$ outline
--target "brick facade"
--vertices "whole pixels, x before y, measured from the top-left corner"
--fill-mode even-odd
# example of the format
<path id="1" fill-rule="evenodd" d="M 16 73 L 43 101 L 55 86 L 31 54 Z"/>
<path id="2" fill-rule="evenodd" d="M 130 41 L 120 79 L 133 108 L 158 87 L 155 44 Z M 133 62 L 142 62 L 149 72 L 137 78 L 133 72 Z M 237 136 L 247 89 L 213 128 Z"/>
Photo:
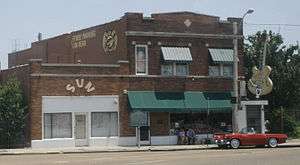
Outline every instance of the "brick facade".
<path id="1" fill-rule="evenodd" d="M 230 91 L 232 88 L 232 79 L 227 77 L 212 77 L 208 76 L 209 56 L 208 48 L 233 48 L 232 38 L 226 38 L 159 36 L 127 36 L 125 32 L 132 31 L 177 33 L 184 34 L 205 34 L 232 35 L 232 17 L 225 21 L 220 21 L 218 17 L 204 15 L 187 12 L 174 13 L 153 14 L 151 18 L 144 18 L 142 14 L 138 13 L 127 13 L 119 20 L 48 39 L 32 43 L 32 47 L 30 49 L 9 54 L 9 65 L 10 69 L 1 73 L 1 81 L 5 80 L 7 76 L 13 72 L 19 75 L 29 102 L 31 121 L 31 139 L 34 140 L 42 139 L 42 96 L 78 96 L 101 95 L 119 95 L 119 116 L 120 136 L 135 136 L 135 129 L 129 126 L 129 109 L 127 96 L 123 91 L 137 90 L 166 91 Z M 161 75 L 161 63 L 162 59 L 160 50 L 161 46 L 166 46 L 189 47 L 192 55 L 193 60 L 189 67 L 189 76 L 179 77 L 175 76 L 167 77 Z M 149 70 L 148 75 L 140 76 L 135 75 L 135 44 L 144 44 L 148 46 L 148 51 L 149 57 L 148 62 Z M 169 113 L 150 113 L 151 134 L 156 136 L 168 135 L 169 127 Z M 115 30 L 118 37 L 118 44 L 116 50 L 109 52 L 105 52 L 102 45 L 103 35 L 108 30 Z M 77 90 L 73 93 L 66 90 L 66 84 L 74 84 L 76 78 L 82 78 L 87 81 L 91 81 L 97 90 L 88 93 L 81 89 Z M 81 42 L 82 36 L 90 32 L 95 33 L 96 35 L 86 39 L 81 48 L 74 48 L 75 36 L 82 35 L 78 42 Z M 243 77 L 243 49 L 242 40 L 239 40 L 239 75 Z M 29 65 L 14 68 L 14 66 L 29 63 Z M 187 27 L 184 22 L 188 20 L 192 23 Z M 29 59 L 39 59 L 28 62 Z M 242 29 L 239 29 L 239 33 L 242 34 Z M 240 19 L 234 19 L 240 22 Z"/>

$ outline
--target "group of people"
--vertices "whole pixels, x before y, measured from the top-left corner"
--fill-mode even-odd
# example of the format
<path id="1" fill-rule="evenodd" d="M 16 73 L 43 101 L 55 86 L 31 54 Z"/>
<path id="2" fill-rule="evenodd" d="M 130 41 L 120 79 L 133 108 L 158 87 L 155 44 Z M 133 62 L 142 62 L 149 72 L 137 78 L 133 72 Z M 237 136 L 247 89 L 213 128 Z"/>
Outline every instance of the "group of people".
<path id="1" fill-rule="evenodd" d="M 178 138 L 178 140 L 177 144 L 186 145 L 186 144 L 190 145 L 195 144 L 196 138 L 196 134 L 194 130 L 190 128 L 191 129 L 186 129 L 182 128 L 176 131 L 178 132 L 176 133 Z"/>

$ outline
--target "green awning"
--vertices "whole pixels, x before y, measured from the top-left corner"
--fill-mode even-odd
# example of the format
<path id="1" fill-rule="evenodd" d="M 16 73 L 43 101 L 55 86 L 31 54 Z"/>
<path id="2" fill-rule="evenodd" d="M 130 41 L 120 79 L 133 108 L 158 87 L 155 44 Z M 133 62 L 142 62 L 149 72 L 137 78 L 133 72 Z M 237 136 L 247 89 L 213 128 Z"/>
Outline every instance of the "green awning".
<path id="1" fill-rule="evenodd" d="M 233 53 L 234 53 L 232 49 L 214 49 L 210 48 L 209 50 L 211 57 L 213 61 L 213 62 L 218 63 L 233 63 Z"/>
<path id="2" fill-rule="evenodd" d="M 231 96 L 229 92 L 199 92 L 195 91 L 179 92 L 167 92 L 145 91 L 128 91 L 128 96 L 130 108 L 132 110 L 136 110 L 154 112 L 207 112 L 207 110 L 214 112 L 231 112 L 232 108 L 230 101 Z"/>
<path id="3" fill-rule="evenodd" d="M 164 61 L 169 61 L 174 62 L 172 61 L 179 62 L 192 62 L 192 56 L 188 47 L 161 47 L 161 49 Z"/>

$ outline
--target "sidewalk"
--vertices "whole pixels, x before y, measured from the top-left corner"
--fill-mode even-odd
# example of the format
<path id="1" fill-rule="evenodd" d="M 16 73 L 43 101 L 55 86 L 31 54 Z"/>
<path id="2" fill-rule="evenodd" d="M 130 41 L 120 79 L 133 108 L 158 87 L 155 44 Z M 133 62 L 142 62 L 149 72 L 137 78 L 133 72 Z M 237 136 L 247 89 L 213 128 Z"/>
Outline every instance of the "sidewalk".
<path id="1" fill-rule="evenodd" d="M 142 146 L 139 148 L 135 146 L 125 147 L 120 146 L 102 147 L 85 147 L 63 148 L 56 148 L 34 149 L 30 148 L 18 149 L 0 149 L 0 155 L 15 155 L 48 154 L 60 154 L 81 153 L 92 153 L 113 152 L 139 152 L 160 151 L 170 151 L 191 150 L 201 150 L 217 148 L 217 145 L 212 144 L 210 145 L 182 145 L 160 146 Z M 287 143 L 281 144 L 280 143 L 279 147 L 300 147 L 300 139 L 295 139 L 291 140 L 288 140 Z"/>

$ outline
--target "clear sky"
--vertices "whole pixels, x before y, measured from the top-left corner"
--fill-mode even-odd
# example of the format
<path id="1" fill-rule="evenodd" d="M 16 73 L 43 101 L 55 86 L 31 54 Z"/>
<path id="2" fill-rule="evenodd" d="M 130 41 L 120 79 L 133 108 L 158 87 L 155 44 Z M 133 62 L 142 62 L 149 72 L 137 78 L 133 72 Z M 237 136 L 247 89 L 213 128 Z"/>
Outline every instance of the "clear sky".
<path id="1" fill-rule="evenodd" d="M 293 24 L 300 25 L 300 0 L 105 0 L 14 0 L 0 0 L 0 54 L 0 58 L 2 65 L 2 69 L 7 67 L 7 54 L 13 50 L 16 44 L 18 49 L 28 48 L 31 42 L 36 41 L 38 32 L 43 33 L 43 38 L 47 38 L 88 27 L 97 25 L 120 18 L 126 12 L 142 12 L 147 15 L 159 12 L 190 11 L 205 14 L 219 16 L 223 19 L 230 17 L 241 17 L 250 7 L 256 11 L 253 14 L 246 17 L 244 22 L 263 24 L 267 23 L 276 24 Z M 280 32 L 287 43 L 295 44 L 297 40 L 300 40 L 300 26 L 279 26 L 255 25 L 245 24 L 244 28 L 246 35 L 252 34 L 256 31 L 266 29 L 271 29 L 276 32 Z"/>

